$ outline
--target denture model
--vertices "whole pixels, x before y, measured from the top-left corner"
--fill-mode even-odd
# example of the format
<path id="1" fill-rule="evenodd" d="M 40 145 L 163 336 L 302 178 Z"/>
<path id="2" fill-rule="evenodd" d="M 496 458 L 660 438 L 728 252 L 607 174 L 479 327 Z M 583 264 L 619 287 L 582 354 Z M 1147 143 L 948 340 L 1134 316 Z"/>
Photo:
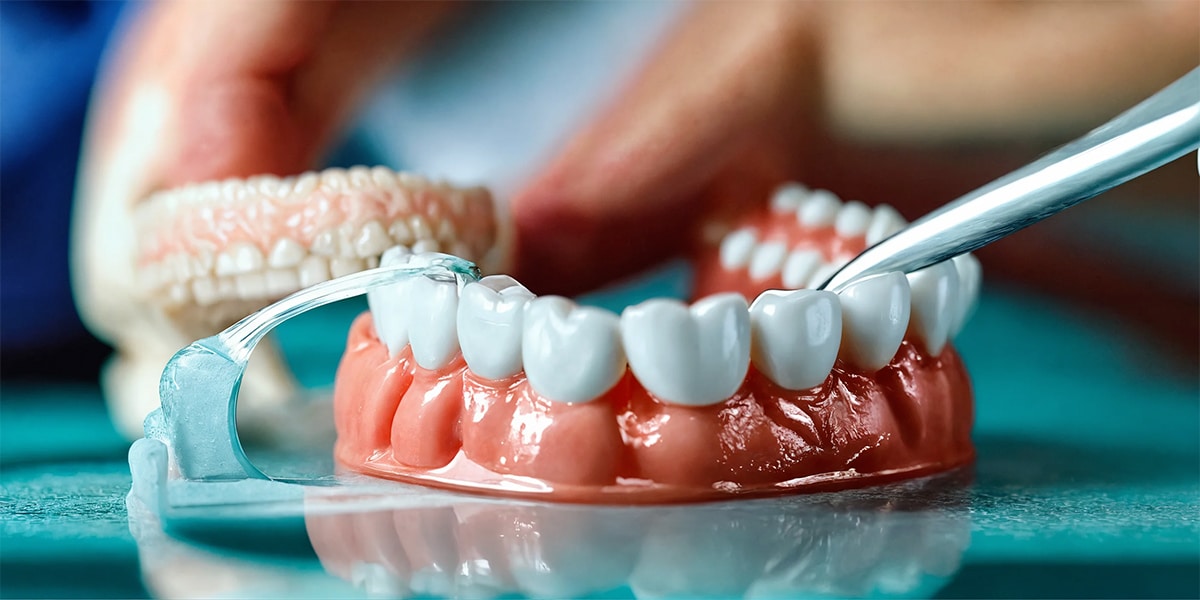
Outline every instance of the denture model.
<path id="1" fill-rule="evenodd" d="M 979 291 L 980 268 L 972 256 L 961 256 L 911 274 L 891 273 L 857 281 L 837 293 L 815 290 L 839 265 L 906 224 L 894 209 L 840 201 L 834 194 L 791 184 L 779 188 L 766 208 L 741 223 L 697 262 L 697 300 L 690 304 L 656 298 L 628 308 L 620 315 L 553 296 L 537 297 L 509 276 L 495 275 L 461 286 L 420 276 L 368 293 L 370 309 L 353 324 L 335 388 L 336 460 L 346 468 L 375 476 L 458 490 L 574 502 L 629 504 L 707 500 L 860 486 L 952 469 L 971 461 L 972 398 L 965 366 L 948 341 L 962 327 Z M 434 255 L 399 246 L 384 253 L 381 263 L 419 266 Z"/>
<path id="2" fill-rule="evenodd" d="M 376 265 L 383 251 L 398 243 L 424 251 L 445 251 L 486 265 L 495 242 L 495 217 L 490 193 L 481 188 L 460 188 L 380 167 L 355 167 L 282 178 L 267 176 L 195 184 L 156 193 L 138 203 L 124 203 L 103 194 L 89 195 L 77 212 L 73 264 L 77 302 L 90 330 L 118 350 L 101 376 L 106 398 L 117 427 L 131 438 L 141 437 L 143 418 L 159 405 L 158 386 L 163 366 L 176 350 L 195 339 L 212 335 L 249 313 L 302 288 Z M 242 409 L 252 422 L 265 420 L 301 396 L 289 372 L 275 349 L 267 343 L 256 350 L 242 386 Z"/>

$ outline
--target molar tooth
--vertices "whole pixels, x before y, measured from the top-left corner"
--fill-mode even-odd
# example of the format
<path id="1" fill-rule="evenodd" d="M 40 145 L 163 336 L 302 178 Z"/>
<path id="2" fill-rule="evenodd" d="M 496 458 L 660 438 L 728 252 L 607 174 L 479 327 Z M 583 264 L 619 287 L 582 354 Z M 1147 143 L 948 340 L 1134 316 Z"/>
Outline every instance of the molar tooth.
<path id="1" fill-rule="evenodd" d="M 981 266 L 977 258 L 970 253 L 957 256 L 952 259 L 957 271 L 960 288 L 958 296 L 958 306 L 954 309 L 955 315 L 949 333 L 950 337 L 956 336 L 961 330 L 973 312 L 980 293 L 982 274 Z"/>
<path id="2" fill-rule="evenodd" d="M 749 309 L 752 332 L 752 362 L 758 370 L 785 389 L 802 390 L 817 386 L 827 378 L 836 360 L 842 336 L 842 306 L 836 295 L 826 291 L 804 290 L 785 291 L 767 290 L 758 296 Z"/>
<path id="3" fill-rule="evenodd" d="M 331 229 L 320 232 L 316 235 L 313 240 L 310 247 L 310 252 L 317 255 L 324 256 L 333 256 L 337 249 L 336 231 Z"/>
<path id="4" fill-rule="evenodd" d="M 822 256 L 817 250 L 808 249 L 794 251 L 789 254 L 784 264 L 782 272 L 782 282 L 785 288 L 797 289 L 805 286 L 815 271 L 822 263 Z"/>
<path id="5" fill-rule="evenodd" d="M 788 252 L 787 246 L 783 242 L 773 241 L 762 244 L 755 248 L 751 258 L 748 271 L 752 280 L 762 280 L 777 274 L 781 268 Z"/>
<path id="6" fill-rule="evenodd" d="M 813 191 L 797 211 L 797 216 L 800 223 L 809 227 L 822 227 L 832 225 L 835 221 L 842 204 L 836 195 L 829 191 L 821 189 Z"/>
<path id="7" fill-rule="evenodd" d="M 906 275 L 911 291 L 911 315 L 908 327 L 909 332 L 917 343 L 922 345 L 926 353 L 938 357 L 949 337 L 951 328 L 961 305 L 958 298 L 960 287 L 957 271 L 952 261 L 948 260 Z"/>
<path id="8" fill-rule="evenodd" d="M 507 378 L 522 371 L 521 342 L 525 306 L 535 297 L 532 293 L 513 278 L 503 275 L 493 275 L 467 285 L 463 288 L 459 302 L 457 320 L 459 341 L 463 355 L 471 371 L 484 378 L 495 380 Z"/>
<path id="9" fill-rule="evenodd" d="M 809 191 L 806 187 L 798 183 L 791 182 L 780 186 L 775 190 L 770 200 L 770 205 L 773 212 L 780 213 L 794 213 L 800 206 L 808 195 Z"/>
<path id="10" fill-rule="evenodd" d="M 234 284 L 238 297 L 245 299 L 255 299 L 264 297 L 266 293 L 266 278 L 264 273 L 260 272 L 238 274 L 234 278 Z"/>
<path id="11" fill-rule="evenodd" d="M 277 269 L 281 269 L 293 267 L 299 264 L 306 255 L 306 252 L 300 244 L 294 240 L 285 237 L 278 240 L 273 246 L 268 259 L 268 265 L 273 268 Z"/>
<path id="12" fill-rule="evenodd" d="M 526 305 L 522 337 L 522 358 L 529 384 L 542 396 L 552 401 L 569 402 L 585 402 L 599 397 L 615 385 L 624 374 L 626 366 L 616 315 L 598 308 L 578 306 L 566 298 L 547 296 L 533 299 Z"/>
<path id="13" fill-rule="evenodd" d="M 872 216 L 871 209 L 862 202 L 852 201 L 843 205 L 838 212 L 835 222 L 835 230 L 841 237 L 856 237 L 864 234 L 869 226 Z"/>
<path id="14" fill-rule="evenodd" d="M 910 291 L 906 277 L 898 271 L 866 278 L 850 284 L 838 294 L 842 304 L 843 323 L 840 355 L 853 365 L 866 371 L 874 372 L 888 364 L 899 347 L 908 326 L 911 307 Z"/>
<path id="15" fill-rule="evenodd" d="M 415 242 L 415 238 L 411 230 L 402 218 L 393 221 L 388 230 L 391 237 L 396 244 L 410 246 Z"/>
<path id="16" fill-rule="evenodd" d="M 757 243 L 757 234 L 755 230 L 750 228 L 743 228 L 729 234 L 722 240 L 719 252 L 720 262 L 725 269 L 730 270 L 741 268 L 749 262 Z"/>
<path id="17" fill-rule="evenodd" d="M 286 295 L 294 292 L 300 289 L 300 284 L 299 275 L 295 269 L 273 269 L 266 272 L 265 281 L 266 292 L 273 297 Z"/>
<path id="18" fill-rule="evenodd" d="M 301 287 L 308 287 L 329 280 L 330 276 L 328 260 L 320 256 L 308 256 L 299 264 L 298 273 Z"/>
<path id="19" fill-rule="evenodd" d="M 365 267 L 363 260 L 357 258 L 335 257 L 330 260 L 330 272 L 333 278 L 336 278 L 362 271 Z"/>
<path id="20" fill-rule="evenodd" d="M 901 214 L 889 205 L 883 204 L 875 208 L 865 235 L 867 246 L 872 246 L 906 227 L 907 223 Z"/>
<path id="21" fill-rule="evenodd" d="M 661 400 L 678 404 L 697 406 L 717 404 L 727 399 L 740 387 L 747 373 L 750 359 L 750 319 L 745 299 L 735 292 L 708 296 L 689 307 L 681 302 L 665 299 L 653 299 L 626 309 L 620 319 L 621 333 L 630 368 L 644 387 Z"/>

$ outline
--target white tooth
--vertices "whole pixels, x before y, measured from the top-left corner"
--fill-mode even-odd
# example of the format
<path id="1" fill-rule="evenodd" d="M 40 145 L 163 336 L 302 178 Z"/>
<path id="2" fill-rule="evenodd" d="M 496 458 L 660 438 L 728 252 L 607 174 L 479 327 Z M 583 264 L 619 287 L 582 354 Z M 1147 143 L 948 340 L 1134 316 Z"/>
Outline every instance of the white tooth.
<path id="1" fill-rule="evenodd" d="M 770 204 L 772 211 L 778 213 L 794 213 L 799 207 L 810 191 L 803 185 L 796 183 L 787 183 L 777 188 L 771 197 Z"/>
<path id="2" fill-rule="evenodd" d="M 415 239 L 411 230 L 403 219 L 398 219 L 389 226 L 389 233 L 394 242 L 401 245 L 412 245 Z"/>
<path id="3" fill-rule="evenodd" d="M 397 354 L 409 341 L 407 315 L 409 310 L 407 293 L 409 280 L 403 280 L 395 284 L 373 288 L 367 292 L 367 299 L 377 336 L 388 348 L 391 354 Z M 412 252 L 405 246 L 394 246 L 383 253 L 380 263 L 381 267 L 404 265 L 410 262 Z"/>
<path id="4" fill-rule="evenodd" d="M 429 239 L 433 239 L 434 235 L 432 230 L 425 218 L 419 215 L 412 215 L 409 220 L 409 226 L 414 236 L 418 240 Z"/>
<path id="5" fill-rule="evenodd" d="M 523 334 L 523 317 L 526 304 L 536 296 L 511 277 L 503 275 L 493 275 L 467 285 L 463 288 L 459 302 L 457 320 L 459 342 L 464 357 L 471 371 L 484 378 L 495 380 L 507 378 L 522 371 L 521 350 L 521 338 Z"/>
<path id="6" fill-rule="evenodd" d="M 973 312 L 978 300 L 981 287 L 982 271 L 978 259 L 971 254 L 964 254 L 954 258 L 953 262 L 957 270 L 960 289 L 958 296 L 958 305 L 955 310 L 955 316 L 950 329 L 950 337 L 956 336 L 961 330 Z"/>
<path id="7" fill-rule="evenodd" d="M 271 268 L 282 269 L 297 266 L 306 255 L 304 248 L 296 241 L 285 237 L 278 240 L 273 246 L 268 260 L 268 264 Z"/>
<path id="8" fill-rule="evenodd" d="M 553 401 L 568 402 L 585 402 L 599 397 L 615 385 L 625 373 L 626 365 L 616 315 L 595 307 L 579 307 L 565 297 L 547 296 L 533 299 L 526 305 L 522 338 L 522 358 L 529 383 L 541 395 Z"/>
<path id="9" fill-rule="evenodd" d="M 330 272 L 333 278 L 337 278 L 361 271 L 365 268 L 365 264 L 362 259 L 337 257 L 330 260 Z"/>
<path id="10" fill-rule="evenodd" d="M 206 306 L 216 302 L 219 298 L 216 283 L 214 279 L 210 277 L 205 277 L 193 280 L 192 285 L 192 291 L 197 303 L 202 306 Z"/>
<path id="11" fill-rule="evenodd" d="M 253 299 L 265 297 L 266 291 L 266 278 L 264 273 L 260 272 L 254 272 L 236 275 L 234 279 L 235 288 L 239 297 L 246 299 Z"/>
<path id="12" fill-rule="evenodd" d="M 380 222 L 371 220 L 360 230 L 354 240 L 354 249 L 357 256 L 363 258 L 379 255 L 394 244 Z"/>
<path id="13" fill-rule="evenodd" d="M 914 340 L 931 356 L 939 356 L 950 334 L 950 330 L 961 304 L 958 299 L 960 288 L 957 271 L 952 261 L 948 260 L 906 275 L 911 291 L 911 315 L 908 330 Z"/>
<path id="14" fill-rule="evenodd" d="M 861 202 L 852 201 L 845 204 L 839 211 L 835 221 L 835 230 L 841 237 L 856 237 L 864 234 L 869 226 L 872 216 L 871 208 Z"/>
<path id="15" fill-rule="evenodd" d="M 237 243 L 232 250 L 238 272 L 243 273 L 248 273 L 261 270 L 263 268 L 265 261 L 262 251 L 255 245 L 248 243 Z"/>
<path id="16" fill-rule="evenodd" d="M 906 227 L 907 223 L 901 214 L 889 205 L 883 204 L 875 208 L 865 235 L 867 245 L 871 246 L 883 240 Z"/>
<path id="17" fill-rule="evenodd" d="M 842 204 L 836 195 L 827 190 L 814 190 L 808 197 L 798 210 L 797 215 L 801 224 L 811 227 L 820 227 L 832 225 L 835 221 Z"/>
<path id="18" fill-rule="evenodd" d="M 192 270 L 196 277 L 205 276 L 212 274 L 215 260 L 213 253 L 205 250 L 200 250 L 197 254 L 192 257 Z"/>
<path id="19" fill-rule="evenodd" d="M 364 259 L 367 269 L 373 269 L 379 267 L 379 256 L 372 256 Z"/>
<path id="20" fill-rule="evenodd" d="M 237 273 L 237 266 L 231 250 L 220 251 L 216 256 L 215 267 L 215 274 L 219 276 L 231 275 Z"/>
<path id="21" fill-rule="evenodd" d="M 349 169 L 348 174 L 349 179 L 353 187 L 360 189 L 366 188 L 372 186 L 372 177 L 369 168 L 362 166 L 356 166 Z"/>
<path id="22" fill-rule="evenodd" d="M 378 187 L 394 188 L 396 185 L 396 177 L 394 171 L 386 167 L 380 166 L 376 166 L 371 169 L 371 175 L 374 182 Z"/>
<path id="23" fill-rule="evenodd" d="M 235 282 L 232 277 L 221 277 L 216 280 L 217 296 L 222 299 L 233 299 L 237 298 L 237 291 Z"/>
<path id="24" fill-rule="evenodd" d="M 782 282 L 785 288 L 796 289 L 804 287 L 814 272 L 821 264 L 822 256 L 817 250 L 797 250 L 790 253 L 784 264 L 782 272 Z"/>
<path id="25" fill-rule="evenodd" d="M 780 270 L 788 252 L 787 246 L 782 242 L 774 241 L 762 244 L 755 248 L 751 258 L 748 271 L 752 280 L 759 280 L 776 275 Z"/>
<path id="26" fill-rule="evenodd" d="M 727 399 L 740 387 L 747 373 L 750 359 L 750 319 L 745 299 L 735 292 L 708 296 L 689 307 L 681 302 L 665 299 L 650 300 L 626 309 L 620 318 L 621 332 L 630 367 L 641 384 L 658 398 L 672 403 L 696 406 L 716 404 Z"/>
<path id="27" fill-rule="evenodd" d="M 755 230 L 748 228 L 744 228 L 733 232 L 725 236 L 721 243 L 719 253 L 721 265 L 728 270 L 738 269 L 746 265 L 749 261 L 757 244 L 757 236 Z"/>
<path id="28" fill-rule="evenodd" d="M 810 289 L 817 289 L 822 285 L 833 275 L 840 269 L 841 265 L 834 263 L 821 263 L 812 273 L 809 278 L 804 287 Z"/>
<path id="29" fill-rule="evenodd" d="M 304 259 L 298 268 L 300 286 L 305 288 L 325 281 L 330 278 L 329 266 L 328 262 L 325 258 L 318 256 L 309 256 Z"/>
<path id="30" fill-rule="evenodd" d="M 322 172 L 320 177 L 322 187 L 335 191 L 350 190 L 350 184 L 348 176 L 345 170 L 340 168 L 330 168 Z"/>
<path id="31" fill-rule="evenodd" d="M 436 240 L 430 239 L 418 239 L 412 246 L 412 250 L 414 254 L 438 253 L 440 250 L 440 245 Z"/>
<path id="32" fill-rule="evenodd" d="M 758 296 L 749 309 L 752 331 L 752 362 L 758 370 L 785 389 L 800 390 L 812 388 L 822 383 L 828 376 L 836 360 L 842 335 L 841 304 L 835 294 L 825 291 L 803 290 L 788 291 L 768 290 Z"/>
<path id="33" fill-rule="evenodd" d="M 336 252 L 338 244 L 335 230 L 329 229 L 318 233 L 315 237 L 311 245 L 310 250 L 313 254 L 321 256 L 333 256 Z"/>
<path id="34" fill-rule="evenodd" d="M 338 256 L 346 258 L 352 258 L 356 256 L 356 252 L 354 246 L 354 240 L 359 232 L 353 224 L 347 222 L 341 224 L 334 235 L 337 251 L 334 253 Z"/>
<path id="35" fill-rule="evenodd" d="M 303 174 L 296 180 L 295 186 L 292 192 L 291 197 L 298 200 L 306 200 L 317 187 L 320 181 L 320 177 L 317 173 L 309 171 Z"/>
<path id="36" fill-rule="evenodd" d="M 867 278 L 851 284 L 838 293 L 842 304 L 843 324 L 843 337 L 839 354 L 858 368 L 872 372 L 881 368 L 890 362 L 899 347 L 907 328 L 911 310 L 910 291 L 906 277 L 897 271 Z"/>
<path id="37" fill-rule="evenodd" d="M 407 287 L 408 306 L 404 306 L 408 315 L 408 334 L 414 358 L 421 367 L 428 370 L 436 370 L 448 365 L 460 351 L 456 324 L 459 299 L 457 285 L 452 282 L 436 281 L 424 276 L 417 275 L 402 283 L 402 287 Z"/>
<path id="38" fill-rule="evenodd" d="M 280 296 L 292 293 L 300 288 L 300 282 L 298 273 L 293 269 L 273 269 L 266 272 L 266 291 L 271 296 Z"/>
<path id="39" fill-rule="evenodd" d="M 167 294 L 168 299 L 171 305 L 178 306 L 183 304 L 191 299 L 191 292 L 190 287 L 185 283 L 181 283 L 177 282 L 170 285 Z"/>

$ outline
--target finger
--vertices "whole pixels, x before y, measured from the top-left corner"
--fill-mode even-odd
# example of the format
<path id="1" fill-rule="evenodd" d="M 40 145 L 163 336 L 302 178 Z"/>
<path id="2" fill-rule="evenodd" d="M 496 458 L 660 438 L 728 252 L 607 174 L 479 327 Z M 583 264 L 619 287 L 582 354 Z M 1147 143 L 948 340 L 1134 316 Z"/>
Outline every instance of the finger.
<path id="1" fill-rule="evenodd" d="M 563 152 L 514 198 L 512 208 L 516 232 L 515 267 L 523 282 L 540 291 L 571 293 L 642 267 L 683 247 L 702 212 L 692 205 L 698 191 L 736 156 L 746 153 L 752 139 L 770 130 L 768 121 L 782 102 L 793 103 L 801 111 L 806 63 L 810 57 L 806 19 L 807 5 L 793 2 L 765 3 L 704 3 L 697 6 L 612 107 L 570 142 Z"/>

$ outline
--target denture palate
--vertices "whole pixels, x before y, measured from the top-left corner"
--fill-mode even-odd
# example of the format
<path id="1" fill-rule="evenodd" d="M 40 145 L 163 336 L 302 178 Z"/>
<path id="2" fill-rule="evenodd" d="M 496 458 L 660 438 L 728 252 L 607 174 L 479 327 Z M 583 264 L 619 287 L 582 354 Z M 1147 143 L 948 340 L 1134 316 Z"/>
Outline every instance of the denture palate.
<path id="1" fill-rule="evenodd" d="M 960 257 L 911 274 L 892 273 L 862 280 L 837 293 L 807 289 L 762 289 L 781 277 L 782 263 L 801 252 L 820 255 L 811 273 L 836 268 L 837 261 L 905 224 L 895 210 L 842 202 L 831 194 L 789 185 L 778 190 L 767 211 L 732 232 L 701 267 L 720 271 L 700 278 L 711 290 L 692 304 L 657 298 L 629 307 L 620 315 L 553 296 L 537 297 L 512 278 L 498 274 L 461 287 L 419 277 L 369 293 L 370 311 L 354 323 L 335 389 L 338 461 L 349 468 L 384 477 L 498 494 L 531 494 L 565 501 L 631 503 L 696 500 L 854 485 L 947 469 L 970 461 L 971 393 L 963 363 L 947 342 L 958 331 L 978 292 L 979 268 L 972 257 Z M 384 264 L 425 264 L 435 255 L 398 247 L 384 253 Z M 756 236 L 748 251 L 740 246 L 748 231 Z"/>
<path id="2" fill-rule="evenodd" d="M 279 297 L 326 280 L 376 266 L 383 251 L 398 244 L 430 251 L 444 251 L 480 262 L 494 243 L 495 218 L 489 193 L 484 188 L 460 188 L 382 167 L 355 167 L 348 170 L 336 168 L 289 177 L 262 176 L 189 185 L 156 193 L 139 205 L 135 212 L 138 239 L 137 266 L 144 295 L 170 314 L 227 303 L 260 306 Z"/>

